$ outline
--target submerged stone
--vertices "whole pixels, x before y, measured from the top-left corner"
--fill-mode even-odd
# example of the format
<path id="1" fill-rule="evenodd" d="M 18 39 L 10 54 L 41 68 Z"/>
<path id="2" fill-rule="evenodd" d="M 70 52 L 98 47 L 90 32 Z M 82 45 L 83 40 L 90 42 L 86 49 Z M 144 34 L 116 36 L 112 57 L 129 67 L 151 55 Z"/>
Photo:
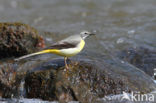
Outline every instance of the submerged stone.
<path id="1" fill-rule="evenodd" d="M 154 75 L 154 68 L 156 68 L 156 50 L 148 49 L 143 47 L 140 47 L 136 48 L 129 48 L 124 50 L 119 53 L 119 58 L 123 60 L 124 61 L 128 62 L 133 65 L 135 66 L 149 75 L 152 76 Z"/>

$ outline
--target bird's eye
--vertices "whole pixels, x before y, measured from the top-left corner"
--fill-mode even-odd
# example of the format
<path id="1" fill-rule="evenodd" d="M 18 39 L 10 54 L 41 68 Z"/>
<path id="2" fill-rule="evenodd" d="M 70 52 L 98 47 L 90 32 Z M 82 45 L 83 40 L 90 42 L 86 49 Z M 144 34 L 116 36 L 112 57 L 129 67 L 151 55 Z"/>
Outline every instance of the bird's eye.
<path id="1" fill-rule="evenodd" d="M 88 34 L 86 32 L 83 34 Z"/>

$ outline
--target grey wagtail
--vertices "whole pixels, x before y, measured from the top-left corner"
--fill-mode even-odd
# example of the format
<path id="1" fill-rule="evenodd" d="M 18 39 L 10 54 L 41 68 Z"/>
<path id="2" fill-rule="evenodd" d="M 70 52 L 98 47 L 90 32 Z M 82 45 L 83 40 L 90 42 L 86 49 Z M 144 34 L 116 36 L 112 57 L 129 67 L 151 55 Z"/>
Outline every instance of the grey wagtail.
<path id="1" fill-rule="evenodd" d="M 50 46 L 38 52 L 30 54 L 20 57 L 16 59 L 15 60 L 15 61 L 19 61 L 20 60 L 28 57 L 37 55 L 47 53 L 52 53 L 57 55 L 65 57 L 64 58 L 64 59 L 66 70 L 68 69 L 68 66 L 66 61 L 68 57 L 69 57 L 73 56 L 77 54 L 84 48 L 85 42 L 84 40 L 88 37 L 92 35 L 95 35 L 87 31 L 84 31 L 80 33 L 81 34 L 71 36 L 67 38 L 57 42 Z"/>

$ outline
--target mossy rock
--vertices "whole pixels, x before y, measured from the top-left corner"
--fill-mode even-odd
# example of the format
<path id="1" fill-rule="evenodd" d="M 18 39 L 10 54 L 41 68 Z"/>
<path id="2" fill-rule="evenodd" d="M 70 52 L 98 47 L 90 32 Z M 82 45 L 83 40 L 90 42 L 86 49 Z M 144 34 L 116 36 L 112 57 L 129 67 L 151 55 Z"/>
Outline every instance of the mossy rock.
<path id="1" fill-rule="evenodd" d="M 64 71 L 64 59 L 58 59 L 42 61 L 43 60 L 35 61 L 30 61 L 17 64 L 4 64 L 0 66 L 0 73 L 0 86 L 1 84 L 0 93 L 1 97 L 5 98 L 18 97 L 22 96 L 25 98 L 37 98 L 50 101 L 58 101 L 63 103 L 71 101 L 78 101 L 82 103 L 100 103 L 99 99 L 109 95 L 122 94 L 123 90 L 124 92 L 139 91 L 144 94 L 155 90 L 156 86 L 152 79 L 147 75 L 133 66 L 127 63 L 123 63 L 117 58 L 112 59 L 111 57 L 105 57 L 99 56 L 102 57 L 94 61 L 88 60 L 75 60 L 77 61 L 72 60 L 72 62 L 68 61 L 70 70 L 67 72 Z M 24 93 L 21 96 L 20 93 Z M 20 85 L 23 84 L 23 86 Z"/>
<path id="2" fill-rule="evenodd" d="M 8 57 L 18 57 L 25 54 L 31 53 L 40 48 L 44 46 L 44 42 L 42 37 L 38 35 L 38 34 L 37 30 L 33 28 L 28 25 L 21 23 L 16 22 L 14 23 L 0 23 L 0 59 Z"/>
<path id="3" fill-rule="evenodd" d="M 130 91 L 130 90 L 126 88 L 126 86 L 122 80 L 121 79 L 117 80 L 115 80 L 108 75 L 104 70 L 98 70 L 96 67 L 89 63 L 81 61 L 77 62 L 73 62 L 69 65 L 70 70 L 65 72 L 63 67 L 57 69 L 51 68 L 53 67 L 44 68 L 46 66 L 42 63 L 43 67 L 42 70 L 40 66 L 39 69 L 35 71 L 27 73 L 26 77 L 25 78 L 25 86 L 27 97 L 28 98 L 39 98 L 45 100 L 58 101 L 63 103 L 65 102 L 74 101 L 78 101 L 84 103 L 93 103 L 98 102 L 98 98 L 101 98 L 107 95 L 114 94 L 118 94 L 122 93 L 123 89 L 125 91 Z"/>

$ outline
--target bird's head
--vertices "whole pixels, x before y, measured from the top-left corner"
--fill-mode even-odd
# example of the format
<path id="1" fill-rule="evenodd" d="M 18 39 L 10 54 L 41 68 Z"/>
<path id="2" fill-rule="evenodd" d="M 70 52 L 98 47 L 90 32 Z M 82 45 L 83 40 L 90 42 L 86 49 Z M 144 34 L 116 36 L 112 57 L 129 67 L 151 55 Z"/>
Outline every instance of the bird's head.
<path id="1" fill-rule="evenodd" d="M 82 39 L 84 39 L 92 35 L 96 35 L 92 33 L 87 31 L 82 31 L 80 34 Z"/>

